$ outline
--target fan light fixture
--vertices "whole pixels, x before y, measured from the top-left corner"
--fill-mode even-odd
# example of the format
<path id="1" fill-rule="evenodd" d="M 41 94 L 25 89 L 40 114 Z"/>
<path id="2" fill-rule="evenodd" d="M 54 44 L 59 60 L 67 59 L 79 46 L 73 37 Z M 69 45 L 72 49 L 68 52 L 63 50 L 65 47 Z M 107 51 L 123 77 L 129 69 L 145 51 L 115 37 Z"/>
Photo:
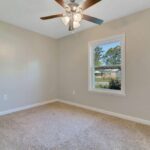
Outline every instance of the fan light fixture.
<path id="1" fill-rule="evenodd" d="M 80 27 L 80 23 L 75 21 L 73 22 L 73 26 L 76 30 L 76 28 Z"/>
<path id="2" fill-rule="evenodd" d="M 66 6 L 65 13 L 64 13 L 62 18 L 61 18 L 63 23 L 64 23 L 65 26 L 68 26 L 71 20 L 73 21 L 73 28 L 75 29 L 79 27 L 80 27 L 80 23 L 82 20 L 82 9 L 78 7 L 74 6 L 72 8 L 73 11 L 70 10 L 72 9 L 68 9 L 69 7 L 70 6 Z"/>
<path id="3" fill-rule="evenodd" d="M 65 23 L 63 24 L 67 26 L 69 24 L 70 18 L 67 16 L 65 16 L 61 18 L 63 23 Z"/>
<path id="4" fill-rule="evenodd" d="M 82 19 L 86 20 L 87 21 L 91 21 L 89 22 L 95 23 L 99 25 L 103 23 L 103 20 L 93 17 L 83 14 L 83 11 L 87 9 L 93 5 L 101 1 L 102 0 L 83 0 L 83 3 L 81 4 L 76 3 L 75 0 L 69 0 L 66 2 L 63 0 L 55 0 L 56 2 L 62 6 L 65 10 L 66 11 L 62 14 L 58 14 L 50 16 L 42 17 L 40 18 L 43 20 L 51 19 L 61 17 L 61 19 L 64 24 L 64 25 L 69 27 L 69 31 L 71 31 L 79 27 L 80 27 L 80 26 Z"/>

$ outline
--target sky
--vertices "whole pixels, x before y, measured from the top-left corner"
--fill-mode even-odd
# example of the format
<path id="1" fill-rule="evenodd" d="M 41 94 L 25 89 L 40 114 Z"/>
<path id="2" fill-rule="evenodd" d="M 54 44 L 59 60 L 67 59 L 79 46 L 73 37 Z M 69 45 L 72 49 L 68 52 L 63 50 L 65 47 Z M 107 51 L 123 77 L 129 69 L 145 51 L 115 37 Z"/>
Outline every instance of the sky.
<path id="1" fill-rule="evenodd" d="M 112 42 L 114 43 L 104 44 L 99 46 L 100 48 L 101 46 L 105 54 L 110 48 L 113 48 L 121 44 L 119 43 L 121 42 Z"/>
<path id="2" fill-rule="evenodd" d="M 120 46 L 120 42 L 112 42 L 114 43 L 109 43 L 101 45 L 98 46 L 101 47 L 103 51 L 102 55 L 103 55 L 111 48 L 115 48 L 116 46 Z M 104 61 L 103 63 L 102 59 L 101 62 L 104 64 L 102 65 L 106 65 Z"/>

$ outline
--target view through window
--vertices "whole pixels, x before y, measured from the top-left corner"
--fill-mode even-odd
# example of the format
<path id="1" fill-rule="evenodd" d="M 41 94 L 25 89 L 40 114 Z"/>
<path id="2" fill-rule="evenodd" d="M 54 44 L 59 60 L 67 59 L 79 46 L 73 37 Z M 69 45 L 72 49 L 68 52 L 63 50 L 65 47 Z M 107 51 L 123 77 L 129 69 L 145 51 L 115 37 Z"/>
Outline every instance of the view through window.
<path id="1" fill-rule="evenodd" d="M 91 79 L 90 79 L 92 82 L 90 87 L 96 90 L 109 90 L 118 91 L 122 91 L 124 86 L 123 78 L 124 74 L 124 66 L 123 62 L 124 58 L 123 53 L 124 46 L 123 45 L 123 38 L 118 38 L 118 35 L 117 38 L 112 38 L 114 39 L 104 41 L 96 42 L 96 44 L 91 45 L 91 50 L 90 55 L 92 55 L 91 58 Z"/>

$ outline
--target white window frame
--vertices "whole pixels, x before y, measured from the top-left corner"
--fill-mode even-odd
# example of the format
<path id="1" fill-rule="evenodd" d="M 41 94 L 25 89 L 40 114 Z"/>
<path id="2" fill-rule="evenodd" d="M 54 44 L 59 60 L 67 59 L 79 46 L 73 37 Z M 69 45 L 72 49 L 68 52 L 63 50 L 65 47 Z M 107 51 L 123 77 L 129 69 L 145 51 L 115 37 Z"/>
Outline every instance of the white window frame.
<path id="1" fill-rule="evenodd" d="M 89 81 L 88 84 L 88 90 L 92 92 L 104 93 L 109 94 L 114 94 L 123 96 L 127 95 L 125 93 L 125 34 L 119 34 L 121 35 L 116 35 L 111 37 L 105 38 L 107 39 L 102 39 L 95 41 L 89 42 L 89 57 L 88 74 Z M 95 82 L 91 80 L 95 80 L 93 75 L 94 69 L 94 63 L 93 59 L 94 55 L 93 51 L 94 47 L 96 47 L 98 45 L 110 43 L 115 42 L 120 41 L 121 43 L 121 90 L 104 89 L 97 89 L 95 88 L 93 83 Z"/>

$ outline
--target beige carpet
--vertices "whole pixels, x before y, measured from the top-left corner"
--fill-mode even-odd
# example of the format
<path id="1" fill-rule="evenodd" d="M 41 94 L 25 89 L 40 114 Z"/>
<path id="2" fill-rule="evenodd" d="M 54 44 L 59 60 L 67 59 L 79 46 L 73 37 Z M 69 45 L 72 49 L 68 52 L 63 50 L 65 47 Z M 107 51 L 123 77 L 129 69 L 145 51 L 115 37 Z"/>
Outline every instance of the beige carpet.
<path id="1" fill-rule="evenodd" d="M 58 103 L 51 104 L 28 110 L 1 117 L 0 118 L 0 150 L 150 150 L 150 126 L 146 126 L 127 121 L 102 114 L 82 109 L 64 104 Z"/>

